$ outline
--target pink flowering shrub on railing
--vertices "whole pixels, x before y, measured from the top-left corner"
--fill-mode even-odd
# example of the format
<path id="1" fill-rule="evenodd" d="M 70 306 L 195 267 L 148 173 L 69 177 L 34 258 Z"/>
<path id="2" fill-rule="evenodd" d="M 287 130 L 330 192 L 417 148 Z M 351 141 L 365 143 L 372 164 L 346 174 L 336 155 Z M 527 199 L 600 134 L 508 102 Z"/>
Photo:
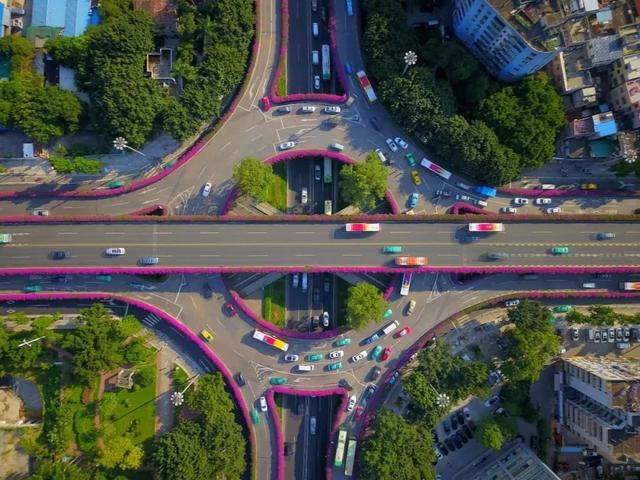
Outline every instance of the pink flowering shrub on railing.
<path id="1" fill-rule="evenodd" d="M 277 95 L 276 88 L 279 79 L 282 74 L 281 63 L 286 60 L 288 48 L 289 32 L 289 7 L 288 0 L 281 0 L 280 19 L 281 17 L 281 33 L 279 53 L 275 71 L 272 79 L 269 97 L 272 103 L 276 104 L 288 102 L 311 101 L 315 101 L 331 103 L 345 103 L 348 97 L 349 84 L 343 71 L 338 52 L 336 40 L 335 20 L 333 0 L 329 0 L 329 24 L 330 46 L 330 53 L 334 69 L 344 93 L 340 95 L 317 93 L 299 93 L 282 96 Z"/>
<path id="2" fill-rule="evenodd" d="M 163 204 L 154 204 L 149 206 L 148 206 L 130 213 L 127 215 L 138 216 L 168 216 L 170 212 L 168 207 Z M 158 211 L 162 214 L 158 215 L 150 215 L 157 211 Z"/>
<path id="3" fill-rule="evenodd" d="M 636 191 L 616 190 L 583 190 L 574 188 L 564 189 L 551 189 L 547 190 L 539 189 L 513 188 L 508 188 L 498 188 L 499 192 L 504 194 L 518 196 L 540 196 L 563 197 L 582 197 L 621 196 L 638 196 L 640 192 Z"/>
<path id="4" fill-rule="evenodd" d="M 334 419 L 329 439 L 329 445 L 326 458 L 325 473 L 325 479 L 330 480 L 332 477 L 332 459 L 334 455 L 335 445 L 335 437 L 345 411 L 349 396 L 346 390 L 340 387 L 336 387 L 331 389 L 305 390 L 290 387 L 280 386 L 276 386 L 269 389 L 266 394 L 266 400 L 272 415 L 277 445 L 277 471 L 276 478 L 279 480 L 284 480 L 284 444 L 281 426 L 274 398 L 275 393 L 283 395 L 293 395 L 307 397 L 322 397 L 334 395 L 341 395 L 341 401 Z"/>
<path id="5" fill-rule="evenodd" d="M 464 202 L 457 202 L 451 206 L 451 213 L 455 215 L 464 214 L 478 214 L 485 215 L 489 213 L 489 212 L 468 203 Z"/>
<path id="6" fill-rule="evenodd" d="M 401 281 L 401 275 L 397 274 L 395 274 L 390 277 L 389 283 L 386 289 L 383 294 L 384 301 L 385 299 L 387 302 L 395 290 L 396 286 L 397 283 Z"/>

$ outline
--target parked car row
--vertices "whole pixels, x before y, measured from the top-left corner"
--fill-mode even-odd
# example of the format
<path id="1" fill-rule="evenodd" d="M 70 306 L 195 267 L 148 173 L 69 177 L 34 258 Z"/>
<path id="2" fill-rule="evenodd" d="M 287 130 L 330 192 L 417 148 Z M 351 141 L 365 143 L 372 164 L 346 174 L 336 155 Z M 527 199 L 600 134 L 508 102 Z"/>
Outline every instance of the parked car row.
<path id="1" fill-rule="evenodd" d="M 604 343 L 640 341 L 640 327 L 607 327 L 595 328 L 596 327 L 587 329 L 587 340 L 596 343 Z M 571 328 L 571 338 L 576 341 L 580 339 L 580 328 Z"/>

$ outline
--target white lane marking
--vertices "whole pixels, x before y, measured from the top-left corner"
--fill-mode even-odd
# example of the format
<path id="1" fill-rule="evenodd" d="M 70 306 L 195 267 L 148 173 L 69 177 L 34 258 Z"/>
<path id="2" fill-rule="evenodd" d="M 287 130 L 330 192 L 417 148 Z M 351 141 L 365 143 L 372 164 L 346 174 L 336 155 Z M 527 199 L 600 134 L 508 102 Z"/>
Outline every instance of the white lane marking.
<path id="1" fill-rule="evenodd" d="M 409 234 L 412 232 L 408 231 L 392 231 L 387 233 L 394 234 Z M 448 231 L 447 233 L 449 233 Z"/>
<path id="2" fill-rule="evenodd" d="M 476 299 L 477 298 L 479 297 L 477 296 L 473 296 L 475 297 L 472 297 L 462 302 L 464 304 L 468 303 Z"/>
<path id="3" fill-rule="evenodd" d="M 58 235 L 76 235 L 79 233 L 77 232 L 57 232 Z"/>
<path id="4" fill-rule="evenodd" d="M 344 254 L 341 256 L 348 257 L 360 257 L 364 255 L 362 254 Z"/>
<path id="5" fill-rule="evenodd" d="M 205 231 L 201 232 L 198 233 L 202 234 L 219 234 L 219 232 L 215 231 Z"/>
<path id="6" fill-rule="evenodd" d="M 314 257 L 317 255 L 315 254 L 297 254 L 294 256 L 299 257 Z"/>
<path id="7" fill-rule="evenodd" d="M 83 208 L 83 206 L 64 206 L 61 208 L 66 209 L 76 209 Z"/>
<path id="8" fill-rule="evenodd" d="M 266 257 L 270 255 L 266 254 L 249 254 L 246 256 L 251 257 Z"/>
<path id="9" fill-rule="evenodd" d="M 157 198 L 152 199 L 147 201 L 142 202 L 142 204 L 146 204 L 159 201 L 161 199 Z"/>
<path id="10" fill-rule="evenodd" d="M 169 258 L 173 257 L 173 255 L 157 255 L 158 258 Z"/>
<path id="11" fill-rule="evenodd" d="M 220 149 L 221 151 L 228 147 L 231 143 L 232 142 L 227 142 L 227 143 L 223 145 Z"/>
<path id="12" fill-rule="evenodd" d="M 126 201 L 128 202 L 121 202 L 112 204 L 112 206 L 120 206 L 128 204 L 130 202 Z"/>
<path id="13" fill-rule="evenodd" d="M 315 232 L 309 231 L 302 231 L 298 232 L 294 232 L 297 234 L 315 234 Z"/>
<path id="14" fill-rule="evenodd" d="M 245 233 L 249 234 L 266 234 L 269 232 L 263 231 L 250 231 Z"/>
<path id="15" fill-rule="evenodd" d="M 550 234 L 554 232 L 551 231 L 535 231 L 531 233 L 540 234 Z"/>
<path id="16" fill-rule="evenodd" d="M 150 192 L 154 190 L 156 190 L 157 187 L 151 187 L 149 188 L 138 191 L 140 192 L 137 193 L 141 194 L 145 194 Z"/>
<path id="17" fill-rule="evenodd" d="M 202 254 L 198 256 L 202 257 L 218 257 L 221 255 L 217 254 Z"/>
<path id="18" fill-rule="evenodd" d="M 161 231 L 157 232 L 154 232 L 154 234 L 159 235 L 169 235 L 174 233 L 172 232 L 166 232 Z"/>
<path id="19" fill-rule="evenodd" d="M 440 254 L 437 256 L 444 257 L 458 257 L 461 255 L 457 254 Z"/>
<path id="20" fill-rule="evenodd" d="M 640 231 L 628 231 L 624 233 L 631 234 L 640 234 Z"/>
<path id="21" fill-rule="evenodd" d="M 126 233 L 124 232 L 104 232 L 105 235 L 123 235 Z"/>

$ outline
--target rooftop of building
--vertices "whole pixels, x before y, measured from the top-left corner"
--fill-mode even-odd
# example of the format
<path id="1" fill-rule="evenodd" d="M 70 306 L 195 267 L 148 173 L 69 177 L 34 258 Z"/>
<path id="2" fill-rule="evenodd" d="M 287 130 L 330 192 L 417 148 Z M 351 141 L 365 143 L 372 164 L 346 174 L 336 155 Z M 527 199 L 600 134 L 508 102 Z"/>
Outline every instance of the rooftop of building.
<path id="1" fill-rule="evenodd" d="M 640 380 L 640 361 L 634 359 L 617 356 L 613 357 L 607 356 L 576 356 L 563 359 L 569 363 L 589 372 L 604 380 L 611 381 L 635 381 Z"/>

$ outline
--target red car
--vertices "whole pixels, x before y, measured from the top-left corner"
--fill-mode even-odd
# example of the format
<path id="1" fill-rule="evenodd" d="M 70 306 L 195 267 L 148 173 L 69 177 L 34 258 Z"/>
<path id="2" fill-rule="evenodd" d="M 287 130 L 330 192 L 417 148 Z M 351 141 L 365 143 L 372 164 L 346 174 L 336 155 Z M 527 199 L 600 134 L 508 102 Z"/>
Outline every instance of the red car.
<path id="1" fill-rule="evenodd" d="M 357 406 L 355 410 L 354 417 L 352 418 L 357 421 L 362 415 L 364 411 L 364 407 L 360 405 L 358 406 Z"/>
<path id="2" fill-rule="evenodd" d="M 262 97 L 262 103 L 263 109 L 265 112 L 269 111 L 271 107 L 269 99 L 267 96 L 263 96 L 265 97 Z"/>
<path id="3" fill-rule="evenodd" d="M 383 351 L 381 357 L 381 361 L 386 361 L 389 357 L 391 353 L 392 349 L 390 347 L 386 347 Z"/>
<path id="4" fill-rule="evenodd" d="M 231 303 L 227 302 L 223 305 L 223 307 L 226 311 L 228 315 L 232 317 L 237 315 L 237 312 L 235 308 Z"/>
<path id="5" fill-rule="evenodd" d="M 408 326 L 399 331 L 394 335 L 394 338 L 399 338 L 404 336 L 411 332 L 411 328 Z"/>

